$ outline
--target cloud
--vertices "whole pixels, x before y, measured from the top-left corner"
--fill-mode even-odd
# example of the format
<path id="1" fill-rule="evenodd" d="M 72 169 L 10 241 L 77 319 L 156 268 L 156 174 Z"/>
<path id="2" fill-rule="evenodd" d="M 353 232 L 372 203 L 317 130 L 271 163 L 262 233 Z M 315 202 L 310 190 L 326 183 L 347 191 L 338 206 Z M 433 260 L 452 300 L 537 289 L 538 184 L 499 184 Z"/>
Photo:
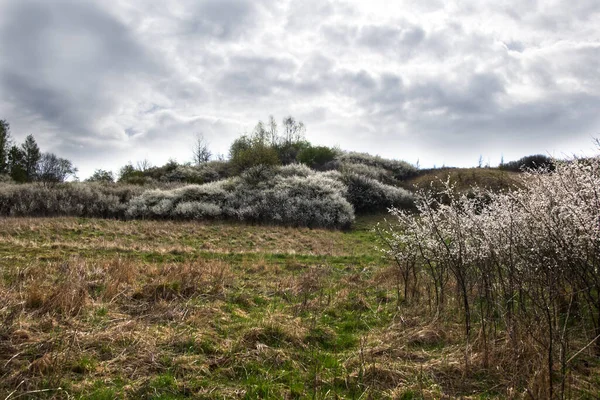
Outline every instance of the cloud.
<path id="1" fill-rule="evenodd" d="M 288 1 L 260 0 L 116 0 L 110 4 L 96 0 L 5 0 L 0 3 L 0 93 L 0 118 L 8 118 L 17 141 L 33 132 L 42 148 L 72 159 L 84 175 L 97 167 L 116 169 L 125 162 L 147 157 L 156 165 L 172 157 L 187 161 L 189 144 L 196 133 L 203 132 L 218 153 L 226 153 L 230 141 L 272 113 L 279 119 L 291 114 L 306 122 L 309 138 L 319 143 L 420 161 L 422 165 L 475 163 L 482 152 L 499 161 L 500 155 L 536 153 L 553 150 L 569 152 L 591 146 L 591 138 L 600 127 L 597 110 L 600 103 L 600 32 L 600 5 L 596 0 L 536 2 L 511 0 L 493 3 L 468 0 L 459 3 L 373 0 L 368 2 L 333 0 Z"/>
<path id="2" fill-rule="evenodd" d="M 33 121 L 41 120 L 55 127 L 56 134 L 45 140 L 57 147 L 66 142 L 82 140 L 87 136 L 99 134 L 94 128 L 99 119 L 118 113 L 118 104 L 127 100 L 128 94 L 123 87 L 135 87 L 138 79 L 158 72 L 159 68 L 151 56 L 120 21 L 100 7 L 92 3 L 65 1 L 48 2 L 23 0 L 11 3 L 3 12 L 4 16 L 0 31 L 0 40 L 3 50 L 3 58 L 0 64 L 0 84 L 4 93 L 9 93 L 11 101 L 21 114 Z"/>

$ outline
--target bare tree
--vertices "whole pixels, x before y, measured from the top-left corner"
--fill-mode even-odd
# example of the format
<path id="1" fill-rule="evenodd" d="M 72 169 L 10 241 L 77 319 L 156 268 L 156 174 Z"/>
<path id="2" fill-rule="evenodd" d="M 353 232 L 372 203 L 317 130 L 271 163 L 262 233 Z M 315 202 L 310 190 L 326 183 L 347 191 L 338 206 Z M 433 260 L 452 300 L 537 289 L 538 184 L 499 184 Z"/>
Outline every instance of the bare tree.
<path id="1" fill-rule="evenodd" d="M 209 149 L 209 144 L 208 142 L 202 133 L 196 135 L 195 142 L 193 146 L 193 160 L 196 165 L 200 165 L 209 161 L 212 155 L 211 151 Z"/>
<path id="2" fill-rule="evenodd" d="M 37 176 L 40 181 L 47 185 L 55 184 L 66 181 L 70 177 L 76 177 L 77 168 L 75 168 L 70 160 L 58 157 L 52 153 L 43 153 L 37 165 Z"/>
<path id="3" fill-rule="evenodd" d="M 278 140 L 278 131 L 277 124 L 273 116 L 271 114 L 269 117 L 268 130 L 268 134 L 270 138 L 271 144 L 271 146 L 275 146 L 277 144 Z"/>
<path id="4" fill-rule="evenodd" d="M 290 144 L 304 139 L 305 131 L 306 130 L 304 125 L 302 122 L 298 122 L 291 116 L 283 119 L 284 135 L 283 140 L 285 144 Z"/>
<path id="5" fill-rule="evenodd" d="M 144 172 L 148 170 L 153 167 L 152 163 L 146 158 L 142 160 L 137 162 L 136 164 L 137 168 L 137 170 Z"/>

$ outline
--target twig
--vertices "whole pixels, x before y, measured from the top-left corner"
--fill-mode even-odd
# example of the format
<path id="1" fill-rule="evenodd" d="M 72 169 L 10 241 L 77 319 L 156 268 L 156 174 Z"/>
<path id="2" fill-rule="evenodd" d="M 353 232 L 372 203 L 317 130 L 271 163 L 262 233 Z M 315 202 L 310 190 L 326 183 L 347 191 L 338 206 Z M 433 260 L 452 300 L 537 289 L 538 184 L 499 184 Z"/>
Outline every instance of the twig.
<path id="1" fill-rule="evenodd" d="M 590 342 L 576 353 L 567 360 L 567 364 L 571 361 L 582 352 L 588 348 L 590 346 L 598 339 L 600 338 L 600 335 L 598 335 Z"/>
<path id="2" fill-rule="evenodd" d="M 23 353 L 19 352 L 14 355 L 4 364 L 4 368 L 6 368 L 11 361 L 15 358 L 21 354 Z"/>
<path id="3" fill-rule="evenodd" d="M 48 392 L 53 391 L 61 391 L 65 390 L 60 387 L 59 388 L 51 389 L 43 389 L 30 391 L 22 393 L 12 399 L 17 399 L 17 398 L 32 394 Z M 10 393 L 8 397 L 5 398 L 5 400 L 8 400 L 16 391 L 16 390 Z M 23 383 L 24 381 L 20 382 Z"/>

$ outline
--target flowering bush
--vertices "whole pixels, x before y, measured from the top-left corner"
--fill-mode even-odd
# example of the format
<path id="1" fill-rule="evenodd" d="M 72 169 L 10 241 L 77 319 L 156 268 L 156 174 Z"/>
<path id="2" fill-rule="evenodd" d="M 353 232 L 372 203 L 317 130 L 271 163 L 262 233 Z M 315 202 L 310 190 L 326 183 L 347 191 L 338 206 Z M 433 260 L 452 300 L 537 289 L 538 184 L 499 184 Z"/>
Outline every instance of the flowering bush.
<path id="1" fill-rule="evenodd" d="M 217 218 L 235 219 L 263 223 L 272 223 L 293 226 L 302 226 L 332 228 L 348 228 L 354 220 L 354 211 L 351 204 L 344 198 L 345 188 L 340 182 L 316 173 L 305 176 L 310 170 L 301 166 L 280 167 L 284 175 L 275 175 L 276 171 L 254 167 L 248 170 L 240 177 L 203 185 L 193 185 L 171 190 L 150 190 L 131 200 L 127 209 L 127 217 L 132 218 L 175 218 L 194 219 Z"/>
<path id="2" fill-rule="evenodd" d="M 128 185 L 106 185 L 91 183 L 70 183 L 49 187 L 36 184 L 24 184 L 20 185 L 10 184 L 0 185 L 0 215 L 9 216 L 58 216 L 65 215 L 87 217 L 118 218 L 123 217 L 129 200 L 143 191 L 140 187 Z"/>
<path id="3" fill-rule="evenodd" d="M 389 171 L 395 180 L 404 180 L 416 175 L 417 169 L 410 164 L 404 161 L 385 159 L 381 157 L 372 155 L 365 153 L 347 152 L 337 156 L 336 161 L 340 164 L 360 164 L 383 169 Z"/>
<path id="4" fill-rule="evenodd" d="M 357 212 L 369 211 L 386 209 L 387 207 L 410 208 L 413 206 L 414 197 L 411 193 L 404 189 L 382 183 L 379 181 L 370 177 L 352 172 L 347 172 L 341 174 L 341 180 L 347 187 L 347 199 L 355 208 Z"/>
<path id="5" fill-rule="evenodd" d="M 537 397 L 551 398 L 562 381 L 586 344 L 600 353 L 600 158 L 573 161 L 555 163 L 556 171 L 529 171 L 522 176 L 522 186 L 510 192 L 496 193 L 480 191 L 475 196 L 458 195 L 451 184 L 446 184 L 447 205 L 437 201 L 430 193 L 420 192 L 417 203 L 419 216 L 397 209 L 390 210 L 398 224 L 381 230 L 386 254 L 396 260 L 406 279 L 403 285 L 430 287 L 431 301 L 438 311 L 445 308 L 453 292 L 464 321 L 466 341 L 469 346 L 475 327 L 478 333 L 476 345 L 481 346 L 486 364 L 500 338 L 509 342 L 514 356 L 527 353 L 528 345 L 534 361 L 517 366 L 522 369 L 518 375 L 526 379 L 524 384 L 534 385 L 526 380 L 535 378 L 537 369 L 545 368 L 544 385 L 537 384 Z M 515 368 L 514 362 L 503 367 Z M 563 396 L 566 385 L 560 385 Z"/>

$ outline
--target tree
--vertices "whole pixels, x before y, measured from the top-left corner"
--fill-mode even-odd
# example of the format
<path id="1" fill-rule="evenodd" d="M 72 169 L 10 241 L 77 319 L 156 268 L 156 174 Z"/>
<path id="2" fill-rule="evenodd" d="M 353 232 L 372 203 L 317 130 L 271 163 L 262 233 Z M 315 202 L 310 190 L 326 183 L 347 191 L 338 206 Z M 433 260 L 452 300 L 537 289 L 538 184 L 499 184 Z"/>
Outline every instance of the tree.
<path id="1" fill-rule="evenodd" d="M 297 156 L 297 161 L 301 163 L 305 164 L 312 168 L 316 169 L 320 169 L 326 165 L 329 162 L 334 160 L 336 155 L 335 151 L 329 147 L 323 146 L 314 146 L 308 145 L 308 147 L 301 149 Z"/>
<path id="2" fill-rule="evenodd" d="M 145 172 L 152 168 L 153 166 L 151 162 L 146 158 L 142 160 L 137 162 L 136 164 L 137 168 L 138 171 Z"/>
<path id="3" fill-rule="evenodd" d="M 196 165 L 200 165 L 205 163 L 209 161 L 212 155 L 211 151 L 209 149 L 209 144 L 202 133 L 196 135 L 195 142 L 193 148 L 193 161 Z"/>
<path id="4" fill-rule="evenodd" d="M 114 177 L 112 172 L 110 171 L 100 169 L 96 169 L 92 175 L 85 181 L 90 182 L 98 182 L 113 183 L 114 181 Z"/>
<path id="5" fill-rule="evenodd" d="M 9 174 L 14 181 L 20 183 L 27 182 L 27 174 L 25 168 L 24 157 L 25 159 L 24 153 L 21 149 L 14 144 L 10 149 L 8 155 L 8 170 Z"/>
<path id="6" fill-rule="evenodd" d="M 269 116 L 269 121 L 267 129 L 267 132 L 269 136 L 271 142 L 271 146 L 276 146 L 279 136 L 278 131 L 277 124 L 273 116 L 271 116 L 273 115 Z"/>
<path id="7" fill-rule="evenodd" d="M 0 120 L 0 174 L 8 174 L 9 172 L 8 156 L 10 149 L 11 145 L 10 130 L 10 126 L 6 120 Z"/>
<path id="8" fill-rule="evenodd" d="M 306 129 L 304 124 L 300 121 L 297 122 L 292 116 L 283 119 L 284 135 L 283 140 L 283 144 L 288 145 L 297 142 L 303 141 L 304 139 Z"/>
<path id="9" fill-rule="evenodd" d="M 25 140 L 21 147 L 23 154 L 23 167 L 25 171 L 26 177 L 26 181 L 30 182 L 35 181 L 38 164 L 41 158 L 41 153 L 39 148 L 32 135 L 28 135 Z"/>
<path id="10" fill-rule="evenodd" d="M 52 184 L 64 182 L 70 177 L 76 176 L 77 168 L 75 168 L 70 160 L 58 157 L 52 153 L 44 153 L 37 164 L 37 168 L 36 175 L 38 180 L 46 184 Z"/>
<path id="11" fill-rule="evenodd" d="M 260 132 L 256 132 L 252 137 L 244 135 L 234 141 L 230 148 L 230 161 L 233 168 L 236 172 L 241 172 L 249 168 L 259 165 L 277 165 L 281 163 L 277 151 L 266 142 L 266 137 Z"/>

